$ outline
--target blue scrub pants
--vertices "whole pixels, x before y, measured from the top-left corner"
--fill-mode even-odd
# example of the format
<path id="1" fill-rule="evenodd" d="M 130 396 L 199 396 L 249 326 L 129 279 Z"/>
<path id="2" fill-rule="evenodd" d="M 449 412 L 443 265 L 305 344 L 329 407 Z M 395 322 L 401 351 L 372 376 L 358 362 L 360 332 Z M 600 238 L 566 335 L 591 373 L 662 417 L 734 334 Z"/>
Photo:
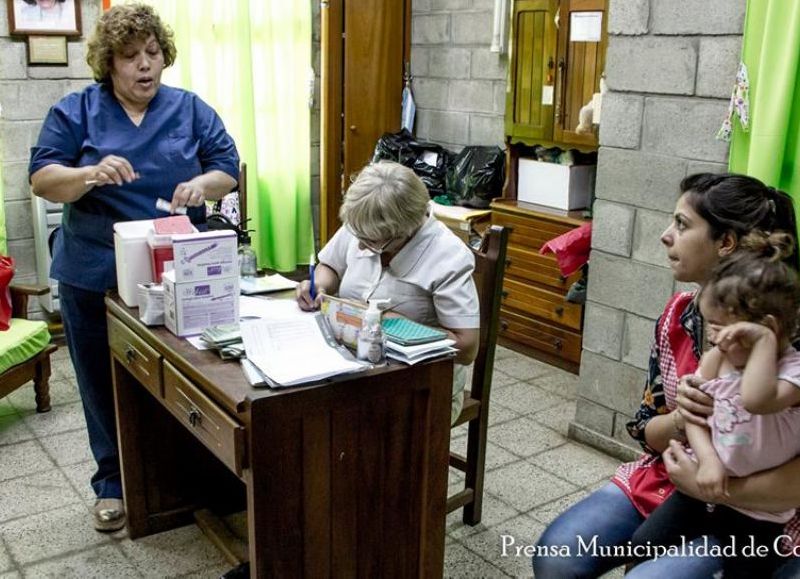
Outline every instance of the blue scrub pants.
<path id="1" fill-rule="evenodd" d="M 567 545 L 573 557 L 545 557 L 535 556 L 532 561 L 534 573 L 537 579 L 593 578 L 628 562 L 623 558 L 606 557 L 576 556 L 579 551 L 578 535 L 586 546 L 597 536 L 596 547 L 606 546 L 627 545 L 636 529 L 644 520 L 621 489 L 612 483 L 608 483 L 564 512 L 550 524 L 539 539 L 537 545 L 553 547 Z M 706 578 L 722 568 L 720 560 L 712 557 L 668 557 L 652 561 L 647 561 L 634 568 L 626 577 L 641 579 L 675 577 L 683 579 Z"/>
<path id="2" fill-rule="evenodd" d="M 122 491 L 114 408 L 104 293 L 84 290 L 65 283 L 59 283 L 59 298 L 66 339 L 84 409 L 90 446 L 98 468 L 91 480 L 91 484 L 98 498 L 122 498 Z"/>

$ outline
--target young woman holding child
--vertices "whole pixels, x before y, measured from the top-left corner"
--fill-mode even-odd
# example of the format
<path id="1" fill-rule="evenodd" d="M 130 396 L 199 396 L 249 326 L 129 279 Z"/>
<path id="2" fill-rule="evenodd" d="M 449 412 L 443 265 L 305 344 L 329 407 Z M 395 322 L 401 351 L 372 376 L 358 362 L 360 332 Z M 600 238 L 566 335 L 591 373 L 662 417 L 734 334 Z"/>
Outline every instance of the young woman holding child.
<path id="1" fill-rule="evenodd" d="M 580 543 L 587 544 L 594 540 L 598 547 L 628 546 L 635 531 L 673 489 L 661 454 L 669 448 L 667 459 L 671 477 L 689 494 L 696 497 L 695 471 L 676 440 L 684 441 L 687 422 L 701 422 L 713 412 L 712 399 L 696 387 L 699 382 L 680 378 L 696 372 L 704 344 L 703 320 L 697 304 L 695 292 L 680 292 L 671 298 L 657 322 L 642 403 L 633 421 L 627 425 L 629 433 L 642 444 L 645 454 L 635 462 L 621 465 L 611 482 L 574 505 L 554 520 L 539 539 L 537 553 L 548 551 L 542 547 L 568 546 L 573 557 L 533 557 L 533 568 L 537 578 L 595 577 L 630 560 L 629 556 L 610 557 L 576 556 Z M 728 174 L 698 174 L 683 179 L 672 223 L 661 236 L 676 281 L 705 284 L 719 260 L 740 251 L 740 240 L 753 231 L 795 233 L 793 205 L 787 195 L 747 176 Z M 708 577 L 721 568 L 721 561 L 713 557 L 670 557 L 643 563 L 634 569 L 631 576 L 652 577 L 681 574 L 685 577 Z M 786 497 L 795 506 L 800 503 L 800 498 Z M 773 488 L 773 495 L 780 494 L 780 488 Z"/>
<path id="2" fill-rule="evenodd" d="M 784 525 L 795 515 L 796 509 L 776 511 L 752 510 L 718 504 L 726 496 L 728 476 L 742 477 L 781 465 L 800 453 L 800 353 L 792 347 L 790 338 L 796 335 L 800 313 L 800 281 L 796 270 L 780 261 L 794 251 L 794 239 L 788 234 L 751 233 L 739 241 L 743 250 L 721 260 L 698 295 L 700 311 L 706 323 L 708 339 L 714 346 L 703 354 L 697 374 L 706 380 L 700 388 L 714 398 L 714 409 L 707 426 L 686 423 L 686 436 L 698 462 L 697 483 L 703 498 L 697 499 L 675 490 L 647 519 L 633 535 L 633 547 L 670 546 L 702 536 L 713 536 L 725 553 L 723 564 L 725 578 L 767 576 L 781 563 L 779 552 Z"/>

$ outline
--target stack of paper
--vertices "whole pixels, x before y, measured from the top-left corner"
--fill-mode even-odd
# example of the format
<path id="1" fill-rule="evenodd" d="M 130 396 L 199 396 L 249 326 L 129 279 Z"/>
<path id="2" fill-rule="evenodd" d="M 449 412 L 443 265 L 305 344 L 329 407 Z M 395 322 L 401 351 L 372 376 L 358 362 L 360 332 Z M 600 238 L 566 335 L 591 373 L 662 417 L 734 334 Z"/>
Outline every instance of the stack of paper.
<path id="1" fill-rule="evenodd" d="M 247 295 L 251 294 L 266 293 L 294 289 L 298 283 L 278 274 L 259 277 L 244 277 L 240 278 L 240 293 Z"/>
<path id="2" fill-rule="evenodd" d="M 324 334 L 319 322 L 324 323 L 324 317 L 308 314 L 285 319 L 265 319 L 243 322 L 241 326 L 242 335 L 248 360 L 261 373 L 277 386 L 289 386 L 316 381 L 339 374 L 363 370 L 369 366 L 355 360 L 340 349 L 333 347 Z"/>
<path id="3" fill-rule="evenodd" d="M 409 346 L 404 346 L 394 342 L 386 340 L 386 356 L 393 359 L 412 365 L 428 359 L 456 353 L 458 350 L 452 346 L 456 343 L 451 339 L 445 339 L 434 342 Z"/>

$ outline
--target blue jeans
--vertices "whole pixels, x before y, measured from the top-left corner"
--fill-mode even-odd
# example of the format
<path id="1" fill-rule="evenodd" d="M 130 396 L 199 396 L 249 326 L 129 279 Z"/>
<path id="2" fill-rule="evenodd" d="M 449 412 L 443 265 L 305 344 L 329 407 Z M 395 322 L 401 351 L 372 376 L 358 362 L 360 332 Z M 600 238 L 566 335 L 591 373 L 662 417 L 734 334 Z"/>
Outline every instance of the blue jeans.
<path id="1" fill-rule="evenodd" d="M 644 519 L 635 508 L 623 491 L 613 483 L 609 483 L 571 507 L 550 523 L 538 541 L 537 547 L 549 546 L 555 551 L 557 546 L 566 545 L 573 557 L 549 557 L 535 556 L 532 561 L 535 576 L 539 579 L 558 578 L 593 578 L 628 562 L 629 557 L 593 557 L 579 550 L 579 536 L 584 545 L 590 545 L 592 540 L 597 537 L 595 544 L 597 549 L 619 545 L 628 545 L 634 533 Z M 665 577 L 680 577 L 684 579 L 706 579 L 722 568 L 721 561 L 711 557 L 666 557 L 653 561 L 647 561 L 634 568 L 626 577 L 637 579 L 659 579 Z"/>
<path id="2" fill-rule="evenodd" d="M 66 339 L 84 409 L 90 446 L 98 468 L 90 481 L 97 498 L 122 498 L 122 489 L 117 442 L 106 316 L 103 293 L 84 290 L 64 283 L 59 283 L 59 298 Z"/>
<path id="3" fill-rule="evenodd" d="M 598 577 L 604 573 L 627 562 L 628 557 L 608 557 L 592 556 L 580 550 L 579 537 L 584 545 L 589 545 L 596 538 L 596 548 L 626 544 L 644 519 L 619 487 L 612 483 L 609 483 L 577 503 L 551 522 L 539 539 L 537 547 L 550 547 L 553 553 L 561 546 L 568 546 L 571 557 L 534 556 L 532 561 L 534 574 L 537 579 L 557 579 Z"/>

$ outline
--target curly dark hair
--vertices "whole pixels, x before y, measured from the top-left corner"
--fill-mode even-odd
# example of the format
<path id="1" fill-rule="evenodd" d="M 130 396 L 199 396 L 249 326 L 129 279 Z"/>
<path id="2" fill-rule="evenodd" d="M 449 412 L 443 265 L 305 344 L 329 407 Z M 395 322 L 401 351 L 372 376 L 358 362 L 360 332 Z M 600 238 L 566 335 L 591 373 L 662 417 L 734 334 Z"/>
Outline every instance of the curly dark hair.
<path id="1" fill-rule="evenodd" d="M 784 233 L 771 233 L 753 232 L 740 239 L 740 250 L 722 259 L 714 268 L 708 281 L 701 290 L 700 295 L 710 300 L 712 304 L 740 319 L 760 323 L 769 315 L 774 317 L 784 335 L 789 338 L 796 337 L 800 312 L 800 281 L 797 270 L 787 265 L 787 259 L 795 250 L 795 240 L 791 235 Z"/>
<path id="2" fill-rule="evenodd" d="M 166 68 L 174 63 L 177 53 L 173 38 L 174 34 L 170 28 L 165 25 L 152 7 L 139 3 L 114 6 L 99 18 L 94 32 L 88 43 L 87 54 L 87 61 L 97 82 L 109 83 L 114 54 L 120 52 L 127 46 L 136 42 L 141 42 L 153 35 L 161 48 Z"/>

